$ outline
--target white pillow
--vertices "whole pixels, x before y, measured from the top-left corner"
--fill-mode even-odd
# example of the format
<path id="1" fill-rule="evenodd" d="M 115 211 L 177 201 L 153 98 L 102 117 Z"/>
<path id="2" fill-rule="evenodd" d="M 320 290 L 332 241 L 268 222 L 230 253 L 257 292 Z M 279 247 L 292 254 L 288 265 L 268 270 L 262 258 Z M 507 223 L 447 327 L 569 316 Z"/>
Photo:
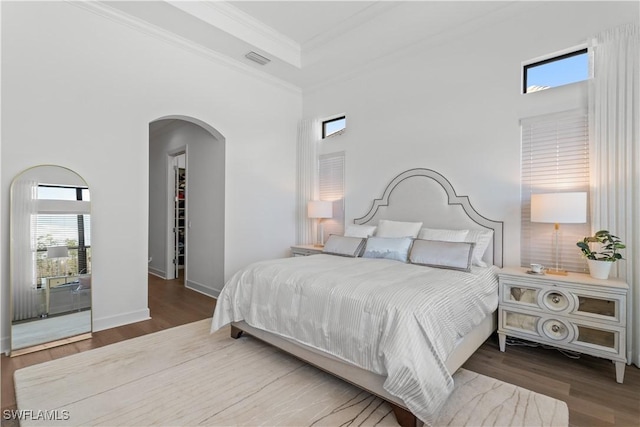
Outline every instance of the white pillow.
<path id="1" fill-rule="evenodd" d="M 365 238 L 341 236 L 337 235 L 330 235 L 323 248 L 323 253 L 342 256 L 355 257 L 360 256 L 364 247 L 366 239 Z"/>
<path id="2" fill-rule="evenodd" d="M 376 226 L 362 225 L 347 225 L 345 231 L 344 236 L 351 237 L 361 237 L 365 238 L 374 235 L 377 227 Z"/>
<path id="3" fill-rule="evenodd" d="M 474 250 L 472 260 L 473 265 L 484 267 L 487 267 L 487 265 L 482 259 L 490 243 L 493 236 L 494 230 L 470 230 L 465 240 L 468 242 L 472 242 L 476 244 Z"/>
<path id="4" fill-rule="evenodd" d="M 413 241 L 411 237 L 390 238 L 380 237 L 371 237 L 367 239 L 363 258 L 382 258 L 396 260 L 403 262 L 407 262 L 408 253 Z"/>
<path id="5" fill-rule="evenodd" d="M 465 238 L 466 238 L 470 230 L 462 229 L 458 230 L 442 229 L 422 228 L 418 236 L 419 239 L 439 241 L 452 242 L 465 242 Z"/>
<path id="6" fill-rule="evenodd" d="M 472 257 L 475 243 L 438 241 L 416 239 L 413 244 L 410 254 L 409 259 L 412 264 L 422 265 L 439 268 L 458 270 L 467 272 L 471 271 Z"/>
<path id="7" fill-rule="evenodd" d="M 421 222 L 405 222 L 386 220 L 379 220 L 375 236 L 380 237 L 394 238 L 403 237 L 410 237 L 414 238 L 418 236 L 423 223 Z"/>

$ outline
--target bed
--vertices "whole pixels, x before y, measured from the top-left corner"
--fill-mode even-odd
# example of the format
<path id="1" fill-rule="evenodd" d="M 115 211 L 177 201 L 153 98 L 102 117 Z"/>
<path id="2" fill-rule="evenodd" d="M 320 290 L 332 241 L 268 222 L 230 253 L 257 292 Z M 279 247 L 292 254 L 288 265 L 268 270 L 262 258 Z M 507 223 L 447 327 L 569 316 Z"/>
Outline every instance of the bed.
<path id="1" fill-rule="evenodd" d="M 353 222 L 360 226 L 390 222 L 421 222 L 421 230 L 470 230 L 469 235 L 490 236 L 477 264 L 463 271 L 406 263 L 388 259 L 354 258 L 323 254 L 257 262 L 240 271 L 229 280 L 219 297 L 212 324 L 212 332 L 231 323 L 231 335 L 235 338 L 246 332 L 388 401 L 399 423 L 404 426 L 431 423 L 453 387 L 451 376 L 496 329 L 497 271 L 502 265 L 503 224 L 480 215 L 465 196 L 458 196 L 448 180 L 434 170 L 418 168 L 405 171 L 394 178 L 386 187 L 381 197 L 374 200 L 368 213 Z"/>

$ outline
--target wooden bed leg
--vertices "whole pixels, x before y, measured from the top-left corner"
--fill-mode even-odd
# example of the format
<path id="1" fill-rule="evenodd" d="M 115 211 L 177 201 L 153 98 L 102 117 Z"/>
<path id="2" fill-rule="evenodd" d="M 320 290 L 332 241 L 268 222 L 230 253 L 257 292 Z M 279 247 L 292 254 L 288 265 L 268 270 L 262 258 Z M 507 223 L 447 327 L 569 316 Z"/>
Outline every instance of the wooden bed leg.
<path id="1" fill-rule="evenodd" d="M 231 338 L 236 339 L 240 338 L 243 332 L 242 330 L 232 325 L 231 326 L 230 334 Z"/>
<path id="2" fill-rule="evenodd" d="M 419 422 L 416 416 L 409 411 L 390 402 L 389 403 L 398 423 L 402 427 L 419 427 Z"/>

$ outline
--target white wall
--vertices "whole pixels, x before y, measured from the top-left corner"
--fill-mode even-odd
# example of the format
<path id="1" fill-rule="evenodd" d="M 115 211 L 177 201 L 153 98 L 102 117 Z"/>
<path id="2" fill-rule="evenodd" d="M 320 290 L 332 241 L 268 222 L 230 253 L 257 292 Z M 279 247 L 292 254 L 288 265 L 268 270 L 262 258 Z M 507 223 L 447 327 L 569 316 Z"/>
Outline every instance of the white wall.
<path id="1" fill-rule="evenodd" d="M 294 238 L 294 195 L 296 126 L 301 112 L 301 93 L 288 87 L 181 47 L 67 2 L 2 2 L 2 68 L 1 225 L 3 338 L 8 336 L 8 260 L 9 186 L 12 178 L 25 168 L 44 163 L 66 166 L 83 176 L 92 190 L 92 215 L 94 328 L 98 330 L 146 318 L 148 314 L 147 295 L 148 196 L 148 123 L 158 118 L 176 114 L 197 118 L 218 130 L 226 137 L 225 270 L 227 277 L 246 264 L 255 260 L 285 255 Z"/>
<path id="2" fill-rule="evenodd" d="M 379 60 L 375 65 L 367 64 L 351 77 L 304 94 L 304 117 L 326 117 L 346 111 L 348 128 L 345 133 L 322 144 L 322 152 L 345 150 L 346 154 L 346 222 L 366 214 L 373 198 L 378 197 L 391 179 L 404 170 L 416 167 L 430 168 L 447 176 L 459 195 L 468 195 L 475 208 L 490 219 L 505 221 L 505 265 L 519 264 L 520 204 L 520 118 L 578 107 L 586 101 L 586 83 L 521 96 L 521 62 L 585 43 L 589 35 L 638 17 L 638 3 L 584 2 L 518 2 L 489 17 L 481 29 L 457 29 L 414 46 L 389 58 Z"/>
<path id="3" fill-rule="evenodd" d="M 167 195 L 169 191 L 168 160 L 169 153 L 174 153 L 178 150 L 186 149 L 187 185 L 186 211 L 188 222 L 186 241 L 186 270 L 187 286 L 210 295 L 217 296 L 224 286 L 224 220 L 225 142 L 214 137 L 210 132 L 199 126 L 183 120 L 177 120 L 161 132 L 150 134 L 150 175 L 149 256 L 153 258 L 149 265 L 150 268 L 165 275 L 165 257 L 168 237 L 167 228 L 168 214 Z"/>

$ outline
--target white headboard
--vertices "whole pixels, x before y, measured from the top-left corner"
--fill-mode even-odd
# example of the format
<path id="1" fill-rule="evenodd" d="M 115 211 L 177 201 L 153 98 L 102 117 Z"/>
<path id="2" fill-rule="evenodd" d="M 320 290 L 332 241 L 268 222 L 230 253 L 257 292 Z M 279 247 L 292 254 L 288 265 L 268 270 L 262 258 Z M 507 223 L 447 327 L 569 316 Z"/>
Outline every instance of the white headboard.
<path id="1" fill-rule="evenodd" d="M 477 212 L 471 204 L 467 196 L 458 196 L 451 184 L 444 176 L 430 169 L 416 168 L 403 172 L 397 176 L 388 184 L 381 197 L 373 200 L 372 206 L 367 214 L 359 218 L 353 219 L 355 224 L 377 223 L 379 219 L 386 219 L 400 221 L 423 221 L 423 227 L 455 229 L 490 229 L 494 231 L 493 238 L 490 246 L 493 250 L 487 250 L 483 259 L 488 263 L 503 267 L 503 222 L 491 220 Z"/>

